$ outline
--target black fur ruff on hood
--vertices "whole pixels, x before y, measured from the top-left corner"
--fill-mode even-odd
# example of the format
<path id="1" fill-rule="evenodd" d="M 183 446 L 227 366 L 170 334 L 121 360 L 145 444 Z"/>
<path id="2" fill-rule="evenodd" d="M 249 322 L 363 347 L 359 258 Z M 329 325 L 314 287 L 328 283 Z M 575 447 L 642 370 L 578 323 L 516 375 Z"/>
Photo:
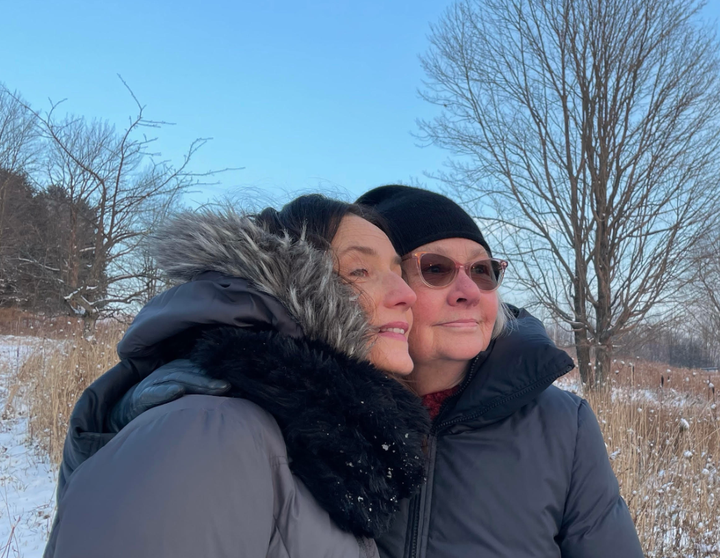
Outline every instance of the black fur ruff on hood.
<path id="1" fill-rule="evenodd" d="M 232 385 L 232 395 L 250 400 L 273 415 L 281 429 L 286 445 L 292 471 L 306 486 L 339 527 L 356 535 L 375 538 L 387 531 L 401 499 L 411 496 L 424 480 L 426 458 L 422 449 L 429 427 L 429 416 L 417 397 L 395 380 L 386 376 L 368 363 L 340 354 L 321 342 L 290 338 L 273 332 L 262 332 L 223 327 L 206 333 L 191 355 L 192 360 L 214 377 L 228 380 Z"/>
<path id="2" fill-rule="evenodd" d="M 339 527 L 358 536 L 377 537 L 386 531 L 401 499 L 411 496 L 424 480 L 425 458 L 422 447 L 429 428 L 429 417 L 419 399 L 397 382 L 366 362 L 372 330 L 352 288 L 336 276 L 331 255 L 316 249 L 303 240 L 296 241 L 269 232 L 248 217 L 229 210 L 218 212 L 208 210 L 181 214 L 155 236 L 154 254 L 161 268 L 176 282 L 192 281 L 209 270 L 249 280 L 254 287 L 278 299 L 304 332 L 300 339 L 273 332 L 222 326 L 205 333 L 192 350 L 190 358 L 211 376 L 228 380 L 232 385 L 232 396 L 249 399 L 274 416 L 284 436 L 291 468 Z"/>

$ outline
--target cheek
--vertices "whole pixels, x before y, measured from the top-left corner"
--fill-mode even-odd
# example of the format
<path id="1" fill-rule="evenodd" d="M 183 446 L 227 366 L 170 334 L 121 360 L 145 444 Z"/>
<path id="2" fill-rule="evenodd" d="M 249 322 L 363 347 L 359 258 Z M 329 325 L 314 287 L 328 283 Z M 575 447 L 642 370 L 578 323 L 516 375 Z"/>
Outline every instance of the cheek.
<path id="1" fill-rule="evenodd" d="M 483 316 L 485 323 L 490 324 L 491 327 L 493 327 L 495 323 L 499 309 L 499 304 L 497 296 L 493 293 L 488 293 L 487 297 L 483 297 L 485 298 L 480 302 L 484 310 L 484 316 Z"/>
<path id="2" fill-rule="evenodd" d="M 408 342 L 411 354 L 417 348 L 423 346 L 423 340 L 427 335 L 426 327 L 422 319 L 418 318 L 417 314 L 414 313 L 413 325 L 408 335 Z"/>
<path id="3" fill-rule="evenodd" d="M 408 337 L 408 341 L 411 355 L 417 355 L 420 359 L 423 352 L 428 349 L 432 336 L 432 327 L 433 319 L 438 317 L 437 311 L 434 311 L 433 306 L 430 302 L 427 297 L 422 298 L 418 295 L 417 303 L 412 307 L 413 321 L 413 326 Z"/>
<path id="4" fill-rule="evenodd" d="M 382 342 L 376 339 L 373 344 L 368 356 L 371 363 L 376 367 L 380 369 L 386 369 L 386 356 L 382 346 Z"/>
<path id="5" fill-rule="evenodd" d="M 378 368 L 385 371 L 397 374 L 406 375 L 410 373 L 414 367 L 408 351 L 407 346 L 401 346 L 395 342 L 381 338 L 376 341 L 371 350 L 369 357 L 371 363 Z"/>
<path id="6" fill-rule="evenodd" d="M 436 293 L 421 290 L 416 292 L 417 299 L 412 309 L 414 323 L 412 332 L 416 330 L 420 331 L 421 329 L 429 327 L 432 322 L 440 318 L 443 307 L 444 300 L 437 300 L 437 297 L 431 296 Z"/>
<path id="7" fill-rule="evenodd" d="M 376 313 L 378 302 L 375 297 L 373 287 L 370 285 L 359 286 L 354 284 L 353 288 L 358 295 L 358 303 L 370 322 L 373 323 Z"/>

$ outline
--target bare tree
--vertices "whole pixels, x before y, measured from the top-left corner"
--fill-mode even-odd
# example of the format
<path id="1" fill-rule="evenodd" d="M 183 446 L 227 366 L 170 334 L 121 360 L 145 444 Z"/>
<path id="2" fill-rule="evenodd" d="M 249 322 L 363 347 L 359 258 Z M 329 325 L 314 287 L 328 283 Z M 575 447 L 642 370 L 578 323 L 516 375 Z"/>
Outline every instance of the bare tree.
<path id="1" fill-rule="evenodd" d="M 717 43 L 712 31 L 696 23 L 702 4 L 695 0 L 464 0 L 451 7 L 431 32 L 431 47 L 422 60 L 427 77 L 423 98 L 441 107 L 440 117 L 420 123 L 421 137 L 460 156 L 441 177 L 458 190 L 480 217 L 487 219 L 500 246 L 513 261 L 518 285 L 573 330 L 582 381 L 601 385 L 610 368 L 614 340 L 650 314 L 662 310 L 681 284 L 690 264 L 686 255 L 711 224 L 719 206 L 720 86 Z"/>
<path id="2" fill-rule="evenodd" d="M 172 282 L 158 267 L 150 252 L 147 233 L 142 235 L 135 244 L 129 255 L 116 261 L 115 272 L 127 278 L 119 287 L 118 294 L 132 297 L 131 303 L 138 308 L 146 303 L 156 295 L 172 286 Z M 144 231 L 149 232 L 155 231 L 170 214 L 175 213 L 180 209 L 181 201 L 178 196 L 164 198 L 148 201 L 139 222 L 139 228 Z M 135 308 L 128 308 L 127 311 L 132 312 Z"/>
<path id="3" fill-rule="evenodd" d="M 0 83 L 0 168 L 16 174 L 27 173 L 32 169 L 38 160 L 39 150 L 39 135 L 34 116 L 32 112 L 17 92 L 11 92 Z"/>
<path id="4" fill-rule="evenodd" d="M 73 116 L 57 117 L 59 103 L 52 104 L 49 111 L 33 113 L 45 145 L 44 172 L 46 185 L 63 193 L 52 197 L 53 203 L 63 205 L 63 234 L 58 235 L 57 241 L 65 245 L 57 252 L 63 256 L 52 265 L 37 258 L 31 261 L 37 272 L 54 281 L 62 292 L 62 299 L 70 311 L 83 317 L 88 332 L 92 330 L 97 319 L 114 313 L 125 306 L 146 299 L 148 280 L 153 284 L 155 271 L 134 264 L 140 246 L 166 208 L 172 206 L 187 189 L 201 184 L 204 178 L 215 173 L 197 173 L 190 170 L 190 160 L 208 140 L 200 139 L 193 142 L 178 167 L 159 159 L 150 149 L 154 139 L 143 134 L 148 128 L 157 129 L 166 123 L 147 120 L 144 107 L 132 95 L 137 104 L 137 112 L 121 131 L 104 121 L 91 121 Z"/>

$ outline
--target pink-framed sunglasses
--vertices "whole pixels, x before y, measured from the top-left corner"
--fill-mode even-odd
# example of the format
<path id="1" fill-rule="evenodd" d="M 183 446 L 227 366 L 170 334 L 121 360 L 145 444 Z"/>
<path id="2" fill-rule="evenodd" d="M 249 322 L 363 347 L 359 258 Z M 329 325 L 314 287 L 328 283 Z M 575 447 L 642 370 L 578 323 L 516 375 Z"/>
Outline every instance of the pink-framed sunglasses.
<path id="1" fill-rule="evenodd" d="M 506 269 L 509 265 L 507 261 L 493 258 L 477 260 L 466 264 L 459 263 L 449 257 L 435 253 L 427 252 L 417 252 L 406 256 L 404 260 L 414 259 L 419 275 L 424 284 L 431 288 L 442 288 L 451 284 L 456 279 L 459 268 L 464 268 L 466 273 L 482 291 L 491 292 L 495 290 L 500 286 Z"/>

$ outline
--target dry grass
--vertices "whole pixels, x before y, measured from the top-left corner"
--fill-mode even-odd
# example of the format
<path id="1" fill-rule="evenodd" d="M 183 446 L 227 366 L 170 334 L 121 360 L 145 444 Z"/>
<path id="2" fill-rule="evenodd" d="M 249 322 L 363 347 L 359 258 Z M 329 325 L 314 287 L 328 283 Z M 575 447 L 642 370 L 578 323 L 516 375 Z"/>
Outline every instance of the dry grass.
<path id="1" fill-rule="evenodd" d="M 720 458 L 720 425 L 712 383 L 720 385 L 720 376 L 703 372 L 669 368 L 665 365 L 617 360 L 610 388 L 602 393 L 586 394 L 601 423 L 611 461 L 636 524 L 645 553 L 650 558 L 720 557 L 720 476 L 718 462 Z M 22 366 L 11 384 L 10 403 L 22 401 L 30 415 L 30 433 L 34 442 L 49 453 L 54 462 L 59 462 L 69 415 L 78 396 L 95 377 L 116 363 L 115 347 L 121 333 L 120 327 L 105 327 L 91 343 L 82 339 L 78 332 L 65 339 L 45 342 Z M 579 383 L 572 375 L 561 383 L 576 391 Z"/>
<path id="2" fill-rule="evenodd" d="M 636 525 L 646 556 L 654 558 L 719 557 L 720 553 L 720 430 L 714 385 L 720 382 L 720 376 L 704 372 L 671 368 L 661 364 L 623 361 L 618 360 L 610 388 L 603 392 L 586 394 L 599 419 L 612 464 Z"/>
<path id="3" fill-rule="evenodd" d="M 66 339 L 82 333 L 82 319 L 64 316 L 47 316 L 40 314 L 35 314 L 14 308 L 0 308 L 0 334 L 5 335 L 33 336 L 57 339 Z"/>
<path id="4" fill-rule="evenodd" d="M 123 329 L 114 323 L 101 326 L 92 340 L 85 339 L 76 331 L 70 333 L 67 338 L 61 340 L 45 338 L 9 381 L 8 398 L 2 415 L 19 411 L 28 413 L 30 441 L 49 455 L 53 463 L 59 463 L 62 457 L 62 448 L 67 431 L 70 414 L 77 400 L 85 388 L 102 373 L 117 363 L 116 346 L 121 337 Z"/>

